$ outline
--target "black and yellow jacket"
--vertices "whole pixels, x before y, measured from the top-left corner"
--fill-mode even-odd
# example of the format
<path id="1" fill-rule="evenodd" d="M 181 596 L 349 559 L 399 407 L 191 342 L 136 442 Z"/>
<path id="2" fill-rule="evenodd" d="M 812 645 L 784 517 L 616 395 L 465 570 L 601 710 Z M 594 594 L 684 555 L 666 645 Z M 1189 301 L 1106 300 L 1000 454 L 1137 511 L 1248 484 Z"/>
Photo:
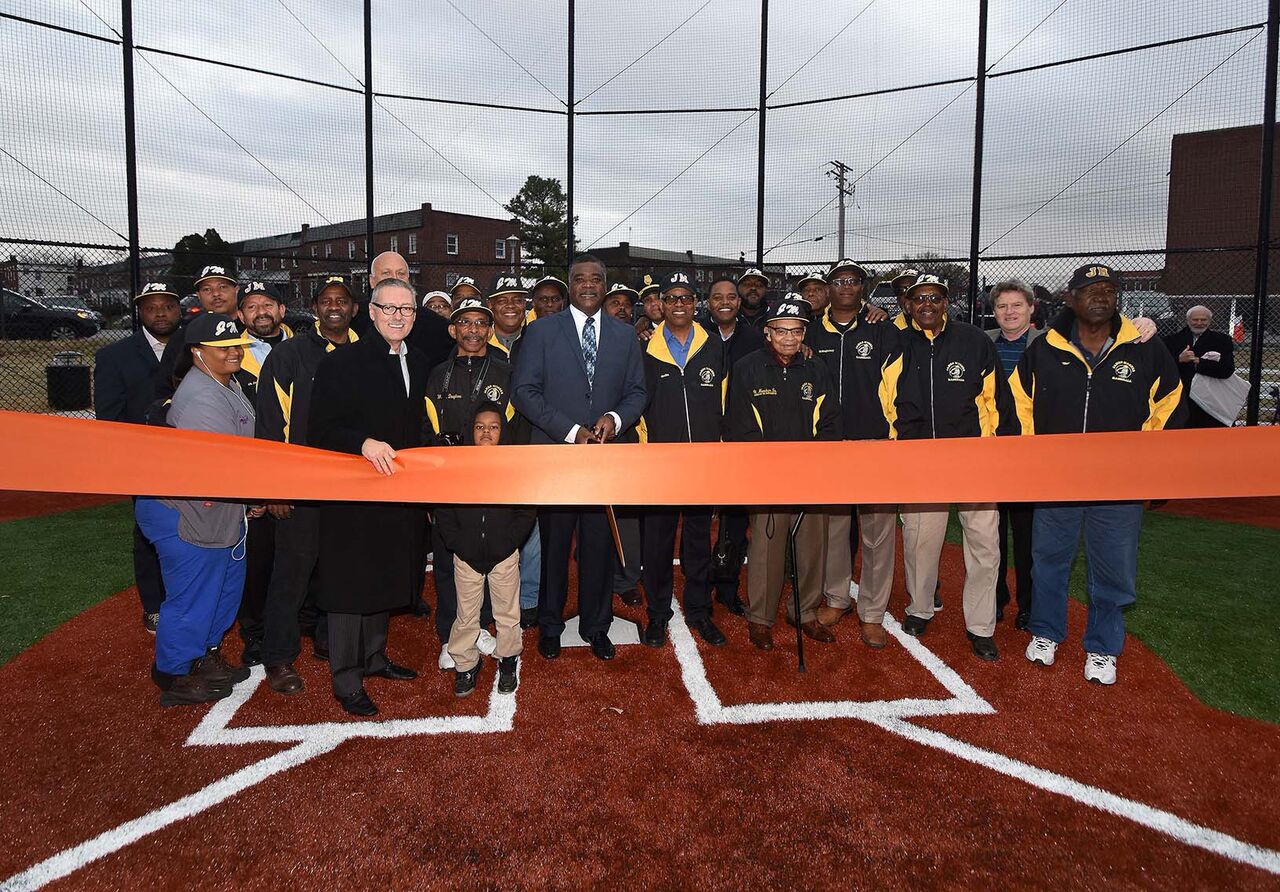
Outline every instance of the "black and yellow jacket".
<path id="1" fill-rule="evenodd" d="M 722 438 L 724 409 L 728 379 L 724 365 L 725 352 L 720 344 L 713 341 L 701 325 L 693 324 L 690 330 L 692 339 L 684 369 L 680 368 L 671 353 L 665 337 L 665 323 L 661 323 L 647 343 L 643 359 L 649 400 L 638 425 L 640 442 L 716 442 Z"/>
<path id="2" fill-rule="evenodd" d="M 460 437 L 467 433 L 463 429 L 479 404 L 486 402 L 498 404 L 505 410 L 505 421 L 509 426 L 516 415 L 510 401 L 511 368 L 505 353 L 489 347 L 483 357 L 459 356 L 456 347 L 448 359 L 431 370 L 427 381 L 426 402 L 426 416 L 429 427 L 428 442 L 438 446 L 443 435 L 449 434 Z M 513 427 L 507 432 L 512 442 L 519 442 L 519 432 Z"/>
<path id="3" fill-rule="evenodd" d="M 257 400 L 255 434 L 256 438 L 307 445 L 307 426 L 310 409 L 312 384 L 316 368 L 324 355 L 346 345 L 335 344 L 320 334 L 317 325 L 285 340 L 274 347 L 260 367 L 257 378 L 259 396 Z M 349 332 L 350 343 L 358 341 L 358 334 L 353 330 Z"/>
<path id="4" fill-rule="evenodd" d="M 843 435 L 844 439 L 896 439 L 896 403 L 898 387 L 904 364 L 900 331 L 892 325 L 867 323 L 864 306 L 844 332 L 830 319 L 830 307 L 807 328 L 806 342 L 825 363 L 836 388 L 836 396 L 841 408 Z"/>
<path id="5" fill-rule="evenodd" d="M 1010 391 L 993 342 L 980 328 L 945 318 L 942 326 L 932 338 L 912 320 L 902 334 L 907 370 L 900 380 L 897 405 L 897 430 L 899 439 L 918 439 L 992 436 L 998 433 L 1016 433 L 1015 411 Z"/>
<path id="6" fill-rule="evenodd" d="M 1180 403 L 1183 389 L 1176 362 L 1159 339 L 1144 344 L 1131 321 L 1117 313 L 1112 321 L 1112 346 L 1091 366 L 1070 338 L 1075 316 L 1069 308 L 1058 314 L 1042 336 L 1031 343 L 1009 379 L 1022 434 L 1155 430 L 1182 425 L 1186 409 Z"/>
<path id="7" fill-rule="evenodd" d="M 806 359 L 798 353 L 789 366 L 780 365 L 771 350 L 767 347 L 749 354 L 735 364 L 730 374 L 727 414 L 727 439 L 737 441 L 805 441 L 842 439 L 840 411 L 825 363 L 815 358 Z"/>

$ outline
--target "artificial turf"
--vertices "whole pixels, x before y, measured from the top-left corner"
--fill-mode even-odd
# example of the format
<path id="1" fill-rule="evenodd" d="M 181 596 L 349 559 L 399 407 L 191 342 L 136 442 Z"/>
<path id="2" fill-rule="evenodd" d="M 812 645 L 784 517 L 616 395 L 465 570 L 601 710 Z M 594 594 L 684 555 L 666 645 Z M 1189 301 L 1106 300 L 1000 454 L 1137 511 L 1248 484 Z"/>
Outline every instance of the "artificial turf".
<path id="1" fill-rule="evenodd" d="M 1147 511 L 1139 552 L 1138 603 L 1126 615 L 1127 628 L 1160 656 L 1203 702 L 1232 712 L 1280 724 L 1280 605 L 1275 581 L 1280 578 L 1280 530 Z M 0 666 L 61 623 L 113 593 L 132 585 L 131 535 L 132 515 L 128 501 L 114 504 L 0 523 L 0 561 L 8 569 L 0 583 Z M 1072 578 L 1071 594 L 1081 601 L 1085 596 L 1085 561 L 1079 558 Z M 958 608 L 959 592 L 944 582 L 944 597 Z M 953 518 L 948 540 L 959 543 L 959 529 Z M 1020 654 L 1008 653 L 1004 659 L 1021 659 Z"/>

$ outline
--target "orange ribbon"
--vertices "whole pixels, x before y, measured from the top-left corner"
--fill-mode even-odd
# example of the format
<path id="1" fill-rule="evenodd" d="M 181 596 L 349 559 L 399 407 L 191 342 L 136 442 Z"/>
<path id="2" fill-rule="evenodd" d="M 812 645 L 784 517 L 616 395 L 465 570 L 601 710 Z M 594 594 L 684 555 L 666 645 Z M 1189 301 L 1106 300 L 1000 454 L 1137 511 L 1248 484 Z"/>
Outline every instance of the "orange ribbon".
<path id="1" fill-rule="evenodd" d="M 273 442 L 199 432 L 0 411 L 0 489 L 243 500 L 256 503 L 312 500 L 551 505 L 733 505 L 878 504 L 1175 499 L 1280 495 L 1280 428 L 1271 427 L 906 441 L 563 445 L 423 448 L 399 451 L 397 474 L 381 477 L 363 457 Z"/>

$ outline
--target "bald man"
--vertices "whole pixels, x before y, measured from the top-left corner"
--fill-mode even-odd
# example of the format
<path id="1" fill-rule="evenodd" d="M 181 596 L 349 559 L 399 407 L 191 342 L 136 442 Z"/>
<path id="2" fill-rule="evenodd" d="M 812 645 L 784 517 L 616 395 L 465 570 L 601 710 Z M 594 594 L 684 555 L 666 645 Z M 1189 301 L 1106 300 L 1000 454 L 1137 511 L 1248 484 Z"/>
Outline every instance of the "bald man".
<path id="1" fill-rule="evenodd" d="M 455 341 L 449 334 L 449 321 L 433 312 L 418 312 L 409 336 L 406 340 L 409 347 L 420 351 L 426 356 L 430 369 L 447 359 Z M 370 291 L 380 282 L 387 279 L 394 279 L 412 284 L 408 264 L 403 256 L 393 251 L 386 251 L 376 256 L 370 265 L 369 282 Z M 357 318 L 369 316 L 363 306 L 357 313 Z"/>

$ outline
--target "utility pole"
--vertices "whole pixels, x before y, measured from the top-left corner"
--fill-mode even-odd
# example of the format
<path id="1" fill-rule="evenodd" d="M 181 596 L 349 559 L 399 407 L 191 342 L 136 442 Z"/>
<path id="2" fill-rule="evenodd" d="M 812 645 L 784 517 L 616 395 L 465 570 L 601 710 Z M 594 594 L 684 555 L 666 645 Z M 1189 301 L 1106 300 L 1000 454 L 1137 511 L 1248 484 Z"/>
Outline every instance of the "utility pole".
<path id="1" fill-rule="evenodd" d="M 828 168 L 824 173 L 836 182 L 838 193 L 838 260 L 846 257 L 845 249 L 846 217 L 846 196 L 853 196 L 857 186 L 849 184 L 848 179 L 852 169 L 847 165 L 837 160 L 833 160 L 828 163 Z"/>

